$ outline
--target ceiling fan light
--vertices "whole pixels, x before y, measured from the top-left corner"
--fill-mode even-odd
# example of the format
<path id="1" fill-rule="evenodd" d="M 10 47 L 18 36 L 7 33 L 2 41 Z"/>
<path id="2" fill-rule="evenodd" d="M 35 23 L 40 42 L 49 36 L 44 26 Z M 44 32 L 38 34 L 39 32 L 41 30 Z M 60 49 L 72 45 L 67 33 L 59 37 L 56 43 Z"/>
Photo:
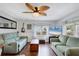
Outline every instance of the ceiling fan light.
<path id="1" fill-rule="evenodd" d="M 35 12 L 34 14 L 33 12 L 33 16 L 40 16 L 39 13 Z"/>

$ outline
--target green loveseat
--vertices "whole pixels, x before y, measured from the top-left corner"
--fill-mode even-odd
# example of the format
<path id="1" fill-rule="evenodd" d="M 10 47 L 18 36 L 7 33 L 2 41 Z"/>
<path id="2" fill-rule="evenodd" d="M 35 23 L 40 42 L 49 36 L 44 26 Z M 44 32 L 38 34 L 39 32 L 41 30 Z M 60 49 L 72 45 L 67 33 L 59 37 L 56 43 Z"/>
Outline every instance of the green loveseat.
<path id="1" fill-rule="evenodd" d="M 62 55 L 67 56 L 73 56 L 71 55 L 76 56 L 78 56 L 79 54 L 79 38 L 73 37 L 69 37 L 64 35 L 60 35 L 59 39 L 54 40 L 56 41 L 53 40 L 51 43 L 51 47 L 58 56 L 64 56 Z"/>
<path id="2" fill-rule="evenodd" d="M 20 36 L 20 38 L 17 34 L 17 32 L 12 32 L 14 33 L 8 33 L 2 34 L 3 36 L 5 47 L 4 45 L 3 53 L 8 54 L 6 53 L 11 54 L 15 54 L 21 51 L 26 44 L 27 44 L 28 38 L 24 36 Z"/>

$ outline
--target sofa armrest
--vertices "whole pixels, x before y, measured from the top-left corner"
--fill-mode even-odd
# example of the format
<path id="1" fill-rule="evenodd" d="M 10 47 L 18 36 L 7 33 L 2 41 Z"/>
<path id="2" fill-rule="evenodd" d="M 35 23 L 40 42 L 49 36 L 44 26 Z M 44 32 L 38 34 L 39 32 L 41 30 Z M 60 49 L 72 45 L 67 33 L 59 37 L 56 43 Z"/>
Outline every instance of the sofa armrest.
<path id="1" fill-rule="evenodd" d="M 79 56 L 79 47 L 72 47 L 70 48 L 69 48 L 65 51 L 65 55 L 68 56 Z"/>
<path id="2" fill-rule="evenodd" d="M 60 42 L 58 38 L 50 38 L 50 42 Z"/>
<path id="3" fill-rule="evenodd" d="M 55 45 L 55 47 L 58 46 L 65 46 L 67 45 L 62 43 L 60 44 Z"/>
<path id="4" fill-rule="evenodd" d="M 20 36 L 20 39 L 24 39 L 24 38 L 28 39 L 28 36 Z"/>
<path id="5" fill-rule="evenodd" d="M 56 44 L 61 46 L 65 46 L 67 45 L 62 43 L 60 44 Z"/>

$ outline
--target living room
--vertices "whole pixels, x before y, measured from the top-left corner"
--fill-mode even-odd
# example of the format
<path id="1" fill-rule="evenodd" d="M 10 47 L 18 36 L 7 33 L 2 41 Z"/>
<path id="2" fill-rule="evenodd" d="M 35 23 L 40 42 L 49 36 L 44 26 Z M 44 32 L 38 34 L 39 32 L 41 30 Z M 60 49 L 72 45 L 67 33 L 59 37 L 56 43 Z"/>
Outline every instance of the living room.
<path id="1" fill-rule="evenodd" d="M 0 49 L 1 53 L 0 55 L 4 56 L 9 55 L 13 56 L 13 55 L 17 56 L 17 55 L 21 56 L 19 55 L 30 56 L 57 56 L 55 55 L 59 56 L 63 55 L 64 56 L 70 56 L 72 55 L 77 56 L 79 55 L 78 51 L 79 47 L 78 42 L 79 42 L 78 38 L 79 34 L 79 23 L 78 25 L 79 21 L 78 19 L 79 11 L 79 4 L 71 3 L 49 3 L 51 4 L 47 3 L 1 3 L 0 6 L 1 7 L 3 8 L 0 8 L 0 38 L 1 42 L 0 40 Z M 34 54 L 33 52 L 27 52 L 35 49 L 35 50 Z M 63 51 L 63 49 L 68 51 L 61 52 Z M 32 8 L 34 7 L 35 9 L 33 10 Z M 56 47 L 57 47 L 57 49 L 53 49 Z M 64 41 L 64 43 L 60 43 L 62 42 Z M 73 41 L 71 40 L 72 38 L 73 40 Z M 51 46 L 55 45 L 54 46 L 54 47 Z M 59 51 L 59 52 L 57 51 L 58 49 Z M 68 45 L 70 46 L 66 46 L 67 45 Z M 59 38 L 59 42 L 58 40 Z M 62 46 L 63 44 L 63 48 Z M 67 49 L 65 48 L 67 47 Z M 34 41 L 35 40 L 37 41 Z M 30 46 L 32 47 L 29 47 Z"/>

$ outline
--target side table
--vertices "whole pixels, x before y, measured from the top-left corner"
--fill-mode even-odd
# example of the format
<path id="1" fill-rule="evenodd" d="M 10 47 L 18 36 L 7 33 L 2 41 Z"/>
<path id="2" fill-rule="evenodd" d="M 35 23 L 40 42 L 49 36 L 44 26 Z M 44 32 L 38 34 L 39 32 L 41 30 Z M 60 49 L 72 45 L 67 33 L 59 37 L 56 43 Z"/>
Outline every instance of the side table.
<path id="1" fill-rule="evenodd" d="M 39 44 L 45 44 L 45 40 L 39 40 Z"/>

